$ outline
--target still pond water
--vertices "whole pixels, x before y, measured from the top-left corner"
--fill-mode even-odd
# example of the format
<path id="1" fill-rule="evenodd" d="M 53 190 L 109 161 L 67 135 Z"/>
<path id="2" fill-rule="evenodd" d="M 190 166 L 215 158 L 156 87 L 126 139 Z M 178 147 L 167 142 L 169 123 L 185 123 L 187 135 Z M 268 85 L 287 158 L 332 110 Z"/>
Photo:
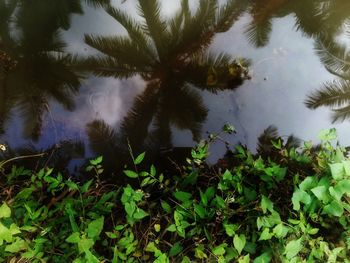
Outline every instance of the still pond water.
<path id="1" fill-rule="evenodd" d="M 321 129 L 337 127 L 340 143 L 350 145 L 350 56 L 348 52 L 350 45 L 350 2 L 346 0 L 269 0 L 244 1 L 234 11 L 237 18 L 231 27 L 212 35 L 210 45 L 198 53 L 226 54 L 231 61 L 238 57 L 250 60 L 249 77 L 245 76 L 246 65 L 240 60 L 224 64 L 227 72 L 240 71 L 245 79 L 230 84 L 220 65 L 210 65 L 210 59 L 201 54 L 194 58 L 178 59 L 176 51 L 198 45 L 198 37 L 191 42 L 191 34 L 199 31 L 200 25 L 194 23 L 188 36 L 187 46 L 177 47 L 178 42 L 149 30 L 158 41 L 148 37 L 148 45 L 135 47 L 117 39 L 100 40 L 96 36 L 128 36 L 127 31 L 105 11 L 103 5 L 109 1 L 49 0 L 0 0 L 0 144 L 5 144 L 12 150 L 30 146 L 39 150 L 45 150 L 51 147 L 69 147 L 75 144 L 76 155 L 72 154 L 72 158 L 77 160 L 102 154 L 109 156 L 110 161 L 122 160 L 121 155 L 127 152 L 127 139 L 137 151 L 146 149 L 154 153 L 160 150 L 195 146 L 195 140 L 206 137 L 208 132 L 218 132 L 225 123 L 235 125 L 237 135 L 226 137 L 233 143 L 241 142 L 251 149 L 256 147 L 257 138 L 269 125 L 274 125 L 282 136 L 293 134 L 303 140 L 314 140 Z M 135 0 L 113 1 L 112 5 L 128 14 L 138 23 L 144 23 Z M 181 7 L 181 1 L 161 0 L 161 17 L 164 21 L 172 19 Z M 95 58 L 105 56 L 92 47 L 99 47 L 106 54 L 120 58 L 119 63 L 113 62 L 113 70 L 106 69 L 107 59 L 98 62 Z M 214 161 L 225 152 L 224 144 L 217 144 L 212 147 L 210 160 Z M 189 7 L 194 16 L 200 1 L 190 0 Z M 124 51 L 117 51 L 116 42 Z M 161 31 L 159 24 L 152 27 Z M 176 32 L 176 27 L 165 30 Z M 130 70 L 140 74 L 128 74 Z"/>

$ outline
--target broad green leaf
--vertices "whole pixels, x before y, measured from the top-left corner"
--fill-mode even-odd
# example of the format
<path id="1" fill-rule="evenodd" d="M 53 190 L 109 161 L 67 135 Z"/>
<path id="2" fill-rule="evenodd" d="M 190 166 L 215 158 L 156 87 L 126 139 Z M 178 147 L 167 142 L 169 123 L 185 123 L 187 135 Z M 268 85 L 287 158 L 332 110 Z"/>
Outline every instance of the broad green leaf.
<path id="1" fill-rule="evenodd" d="M 270 254 L 271 253 L 266 252 L 262 254 L 258 257 L 254 259 L 253 263 L 268 263 L 270 262 L 272 258 Z"/>
<path id="2" fill-rule="evenodd" d="M 210 187 L 208 188 L 207 188 L 204 194 L 206 197 L 208 201 L 212 199 L 214 196 L 216 191 L 214 187 Z"/>
<path id="3" fill-rule="evenodd" d="M 233 177 L 230 171 L 229 170 L 225 170 L 224 174 L 223 175 L 223 180 L 230 181 L 234 178 Z"/>
<path id="4" fill-rule="evenodd" d="M 298 189 L 293 193 L 292 199 L 293 207 L 294 210 L 300 210 L 300 202 L 301 202 L 307 205 L 310 204 L 311 200 L 311 196 L 310 198 L 309 194 L 302 190 Z"/>
<path id="5" fill-rule="evenodd" d="M 317 198 L 319 200 L 323 202 L 324 203 L 328 203 L 329 201 L 328 189 L 324 186 L 318 186 L 313 188 L 312 187 L 311 191 Z"/>
<path id="6" fill-rule="evenodd" d="M 239 234 L 241 235 L 235 235 L 233 241 L 235 249 L 237 250 L 240 255 L 246 243 L 246 238 L 244 234 Z"/>
<path id="7" fill-rule="evenodd" d="M 342 161 L 342 163 L 344 167 L 345 174 L 346 176 L 350 176 L 350 160 L 345 160 L 347 161 Z"/>
<path id="8" fill-rule="evenodd" d="M 261 234 L 259 238 L 259 241 L 264 240 L 270 240 L 272 238 L 272 234 L 270 233 L 269 228 L 265 228 Z"/>
<path id="9" fill-rule="evenodd" d="M 80 242 L 81 238 L 80 239 L 80 234 L 77 232 L 75 232 L 72 234 L 67 238 L 66 239 L 65 241 L 69 243 L 76 243 Z"/>
<path id="10" fill-rule="evenodd" d="M 343 207 L 341 203 L 335 200 L 332 201 L 332 202 L 323 208 L 323 213 L 337 217 L 341 217 L 343 215 L 344 211 Z"/>
<path id="11" fill-rule="evenodd" d="M 137 208 L 134 214 L 133 213 L 133 217 L 136 219 L 140 219 L 138 220 L 145 218 L 143 217 L 147 217 L 149 214 L 142 209 L 138 208 Z"/>
<path id="12" fill-rule="evenodd" d="M 202 219 L 206 218 L 207 214 L 205 209 L 200 205 L 196 204 L 194 204 L 194 210 L 196 214 L 198 214 L 201 219 Z"/>
<path id="13" fill-rule="evenodd" d="M 185 202 L 190 200 L 192 196 L 190 193 L 181 191 L 178 191 L 174 193 L 175 198 L 182 202 Z"/>
<path id="14" fill-rule="evenodd" d="M 329 164 L 331 171 L 331 172 L 333 179 L 337 180 L 341 180 L 344 177 L 345 173 L 344 165 L 341 163 L 335 163 L 333 164 Z"/>
<path id="15" fill-rule="evenodd" d="M 133 217 L 133 215 L 136 209 L 136 205 L 135 202 L 127 202 L 129 203 L 125 203 L 124 206 L 125 210 L 130 217 Z"/>
<path id="16" fill-rule="evenodd" d="M 93 221 L 88 224 L 87 233 L 89 238 L 95 238 L 99 236 L 103 228 L 104 222 L 104 218 L 103 216 Z"/>
<path id="17" fill-rule="evenodd" d="M 65 182 L 68 187 L 70 191 L 79 190 L 79 188 L 77 184 L 70 180 L 68 180 Z"/>
<path id="18" fill-rule="evenodd" d="M 137 165 L 141 163 L 144 159 L 145 155 L 145 152 L 142 153 L 136 157 L 135 161 L 134 162 L 135 165 Z"/>
<path id="19" fill-rule="evenodd" d="M 5 251 L 12 253 L 17 253 L 22 250 L 26 250 L 28 247 L 26 241 L 20 238 L 16 237 L 15 242 L 12 242 L 14 243 L 8 245 L 5 247 Z"/>
<path id="20" fill-rule="evenodd" d="M 94 255 L 93 255 L 91 251 L 87 250 L 86 252 L 85 250 L 85 257 L 87 261 L 87 263 L 98 263 L 101 261 Z"/>
<path id="21" fill-rule="evenodd" d="M 221 256 L 225 254 L 226 250 L 225 252 L 225 248 L 228 246 L 226 245 L 228 244 L 225 243 L 221 244 L 217 246 L 212 249 L 212 253 L 217 256 Z"/>
<path id="22" fill-rule="evenodd" d="M 5 202 L 3 202 L 3 203 L 0 207 L 0 218 L 7 218 L 11 216 L 11 210 Z"/>
<path id="23" fill-rule="evenodd" d="M 313 235 L 317 234 L 319 231 L 319 229 L 317 228 L 313 228 L 309 230 L 308 229 L 308 234 Z"/>
<path id="24" fill-rule="evenodd" d="M 281 224 L 276 225 L 273 230 L 273 235 L 274 233 L 276 237 L 279 238 L 283 238 L 286 233 L 285 228 L 283 224 L 284 223 L 279 223 Z"/>
<path id="25" fill-rule="evenodd" d="M 341 180 L 333 187 L 329 187 L 329 191 L 332 196 L 338 201 L 341 201 L 341 199 L 345 193 L 349 196 L 350 194 L 350 180 Z"/>
<path id="26" fill-rule="evenodd" d="M 183 247 L 180 242 L 176 242 L 172 247 L 169 252 L 169 256 L 172 257 L 177 255 L 182 252 L 183 248 Z"/>
<path id="27" fill-rule="evenodd" d="M 289 241 L 287 244 L 285 248 L 285 252 L 284 253 L 289 260 L 296 256 L 301 250 L 303 248 L 303 244 L 302 243 L 303 239 L 302 238 L 298 238 L 300 239 Z"/>
<path id="28" fill-rule="evenodd" d="M 136 171 L 129 170 L 125 170 L 123 171 L 125 175 L 131 178 L 137 178 L 138 177 L 138 173 L 134 172 Z"/>
<path id="29" fill-rule="evenodd" d="M 261 204 L 261 206 L 260 204 L 262 211 L 263 209 L 263 213 L 266 213 L 268 209 L 271 212 L 273 212 L 273 204 L 268 198 L 263 195 L 262 194 Z"/>
<path id="30" fill-rule="evenodd" d="M 242 256 L 238 259 L 238 263 L 249 263 L 250 261 L 250 255 L 248 254 L 244 256 Z"/>
<path id="31" fill-rule="evenodd" d="M 315 176 L 309 176 L 307 177 L 301 182 L 299 186 L 300 190 L 306 191 L 309 190 L 314 187 L 317 186 L 317 180 Z"/>
<path id="32" fill-rule="evenodd" d="M 214 200 L 217 208 L 221 208 L 222 209 L 226 207 L 226 204 L 223 198 L 217 195 L 216 196 Z"/>
<path id="33" fill-rule="evenodd" d="M 239 228 L 235 225 L 233 224 L 224 224 L 224 228 L 227 235 L 231 237 L 233 237 L 235 233 L 235 231 Z"/>
<path id="34" fill-rule="evenodd" d="M 166 230 L 171 232 L 175 232 L 176 230 L 176 225 L 175 224 L 171 224 L 169 227 L 168 226 Z"/>
<path id="35" fill-rule="evenodd" d="M 208 199 L 206 195 L 200 190 L 199 189 L 201 201 L 201 203 L 205 206 L 209 205 L 208 204 Z"/>
<path id="36" fill-rule="evenodd" d="M 87 239 L 87 238 L 83 236 L 80 241 L 79 240 L 78 247 L 80 252 L 85 252 L 85 253 L 91 249 L 89 248 L 92 248 L 94 244 L 94 241 L 91 239 Z"/>

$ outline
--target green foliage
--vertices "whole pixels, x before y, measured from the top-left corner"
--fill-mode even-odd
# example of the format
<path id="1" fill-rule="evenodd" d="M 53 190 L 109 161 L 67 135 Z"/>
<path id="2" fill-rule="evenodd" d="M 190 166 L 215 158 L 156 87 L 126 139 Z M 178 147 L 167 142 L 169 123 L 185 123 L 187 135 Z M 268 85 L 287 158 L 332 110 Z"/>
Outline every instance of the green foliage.
<path id="1" fill-rule="evenodd" d="M 320 133 L 321 145 L 317 149 L 308 143 L 300 148 L 286 148 L 284 141 L 279 137 L 271 143 L 278 153 L 269 159 L 253 154 L 241 146 L 235 148 L 231 157 L 227 157 L 225 168 L 218 165 L 209 168 L 205 163 L 213 137 L 195 147 L 191 157 L 181 173 L 171 176 L 162 173 L 153 165 L 146 169 L 141 169 L 146 153 L 132 156 L 134 168 L 127 168 L 121 175 L 129 180 L 125 185 L 105 185 L 100 181 L 98 170 L 102 169 L 102 157 L 89 161 L 88 171 L 94 171 L 92 179 L 82 183 L 65 177 L 55 170 L 46 168 L 36 171 L 29 171 L 15 166 L 1 182 L 5 190 L 1 194 L 4 200 L 0 206 L 0 262 L 6 262 L 16 258 L 33 262 L 184 262 L 251 262 L 255 263 L 280 262 L 349 262 L 350 240 L 349 214 L 350 210 L 350 161 L 344 148 L 332 144 L 331 140 L 336 139 L 336 130 L 327 130 Z"/>

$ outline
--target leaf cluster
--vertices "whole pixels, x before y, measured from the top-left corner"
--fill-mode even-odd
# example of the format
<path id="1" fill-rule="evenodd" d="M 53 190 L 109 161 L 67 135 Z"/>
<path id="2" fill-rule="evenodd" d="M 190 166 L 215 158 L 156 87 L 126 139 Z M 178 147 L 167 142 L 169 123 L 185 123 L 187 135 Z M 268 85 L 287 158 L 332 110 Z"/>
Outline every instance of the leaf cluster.
<path id="1" fill-rule="evenodd" d="M 332 129 L 320 132 L 321 145 L 314 147 L 309 141 L 299 148 L 275 136 L 270 142 L 269 152 L 274 154 L 272 159 L 267 155 L 253 154 L 243 146 L 238 145 L 216 165 L 210 167 L 204 162 L 209 153 L 210 144 L 220 136 L 213 135 L 195 147 L 180 174 L 170 177 L 151 165 L 149 169 L 140 169 L 147 153 L 142 153 L 134 156 L 130 149 L 134 167 L 125 169 L 120 175 L 128 178 L 130 183 L 123 185 L 106 185 L 98 179 L 99 171 L 103 165 L 103 158 L 99 157 L 90 161 L 88 170 L 97 173 L 93 179 L 83 182 L 67 179 L 52 169 L 42 169 L 37 172 L 15 167 L 7 176 L 10 180 L 2 183 L 4 201 L 0 207 L 0 261 L 23 259 L 33 262 L 184 262 L 277 262 L 349 262 L 350 162 L 343 147 L 333 145 L 332 140 L 336 140 L 336 131 Z M 235 129 L 227 124 L 223 131 L 230 132 Z"/>

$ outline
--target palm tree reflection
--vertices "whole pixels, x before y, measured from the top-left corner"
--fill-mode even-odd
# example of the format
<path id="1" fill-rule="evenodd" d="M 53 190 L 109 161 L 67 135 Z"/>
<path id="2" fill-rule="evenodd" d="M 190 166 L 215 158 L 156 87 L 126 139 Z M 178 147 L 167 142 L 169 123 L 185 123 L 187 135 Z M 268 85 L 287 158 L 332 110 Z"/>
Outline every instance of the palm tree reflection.
<path id="1" fill-rule="evenodd" d="M 321 88 L 309 95 L 305 102 L 306 106 L 311 109 L 315 109 L 322 106 L 327 106 L 331 108 L 333 113 L 333 122 L 340 121 L 350 118 L 350 56 L 347 47 L 338 42 L 339 35 L 344 35 L 344 30 L 348 25 L 350 17 L 350 2 L 346 0 L 305 0 L 301 1 L 275 0 L 268 0 L 264 1 L 252 1 L 250 12 L 252 19 L 247 28 L 247 35 L 250 41 L 257 47 L 266 45 L 269 39 L 269 34 L 271 30 L 271 20 L 275 17 L 281 17 L 290 14 L 294 15 L 296 22 L 296 28 L 308 36 L 315 39 L 315 49 L 321 61 L 327 70 L 337 78 L 332 81 L 323 84 Z"/>
<path id="2" fill-rule="evenodd" d="M 333 42 L 319 41 L 317 50 L 320 57 L 329 72 L 337 77 L 335 80 L 325 83 L 322 88 L 309 95 L 307 100 L 305 102 L 310 109 L 315 109 L 322 106 L 327 106 L 331 108 L 333 113 L 333 122 L 339 121 L 343 121 L 350 118 L 350 56 L 345 45 L 341 45 Z"/>
<path id="3" fill-rule="evenodd" d="M 138 74 L 148 83 L 144 92 L 136 98 L 130 111 L 122 122 L 118 132 L 101 120 L 97 120 L 88 125 L 88 134 L 90 138 L 92 149 L 107 156 L 113 152 L 127 152 L 127 139 L 133 149 L 137 151 L 146 147 L 161 148 L 172 148 L 172 127 L 190 131 L 194 140 L 199 140 L 202 124 L 206 119 L 208 110 L 204 104 L 201 95 L 196 89 L 205 90 L 215 93 L 220 90 L 233 89 L 239 86 L 248 76 L 248 60 L 236 60 L 225 54 L 214 55 L 207 50 L 216 33 L 227 31 L 242 13 L 247 5 L 241 1 L 230 0 L 224 6 L 219 7 L 217 1 L 209 0 L 200 1 L 199 7 L 193 14 L 190 10 L 188 0 L 181 0 L 181 8 L 174 17 L 169 20 L 163 19 L 160 14 L 160 3 L 155 0 L 139 0 L 139 11 L 145 23 L 141 24 L 120 10 L 112 7 L 107 7 L 106 11 L 122 25 L 128 31 L 128 36 L 96 36 L 86 35 L 85 40 L 87 44 L 101 52 L 101 56 L 94 56 L 81 61 L 81 66 L 100 76 L 110 76 L 120 78 L 128 78 Z"/>
<path id="4" fill-rule="evenodd" d="M 35 140 L 39 138 L 42 128 L 43 116 L 48 110 L 48 101 L 54 100 L 60 103 L 65 109 L 70 110 L 74 109 L 74 95 L 79 91 L 81 77 L 71 70 L 73 58 L 64 52 L 65 45 L 60 35 L 61 30 L 70 28 L 70 18 L 72 14 L 82 14 L 81 0 L 65 0 L 61 1 L 49 0 L 45 1 L 33 0 L 29 1 L 19 0 L 6 1 L 0 0 L 0 127 L 0 131 L 4 132 L 4 126 L 14 109 L 18 109 L 23 117 L 25 136 Z M 110 0 L 86 0 L 89 5 L 107 5 Z"/>

